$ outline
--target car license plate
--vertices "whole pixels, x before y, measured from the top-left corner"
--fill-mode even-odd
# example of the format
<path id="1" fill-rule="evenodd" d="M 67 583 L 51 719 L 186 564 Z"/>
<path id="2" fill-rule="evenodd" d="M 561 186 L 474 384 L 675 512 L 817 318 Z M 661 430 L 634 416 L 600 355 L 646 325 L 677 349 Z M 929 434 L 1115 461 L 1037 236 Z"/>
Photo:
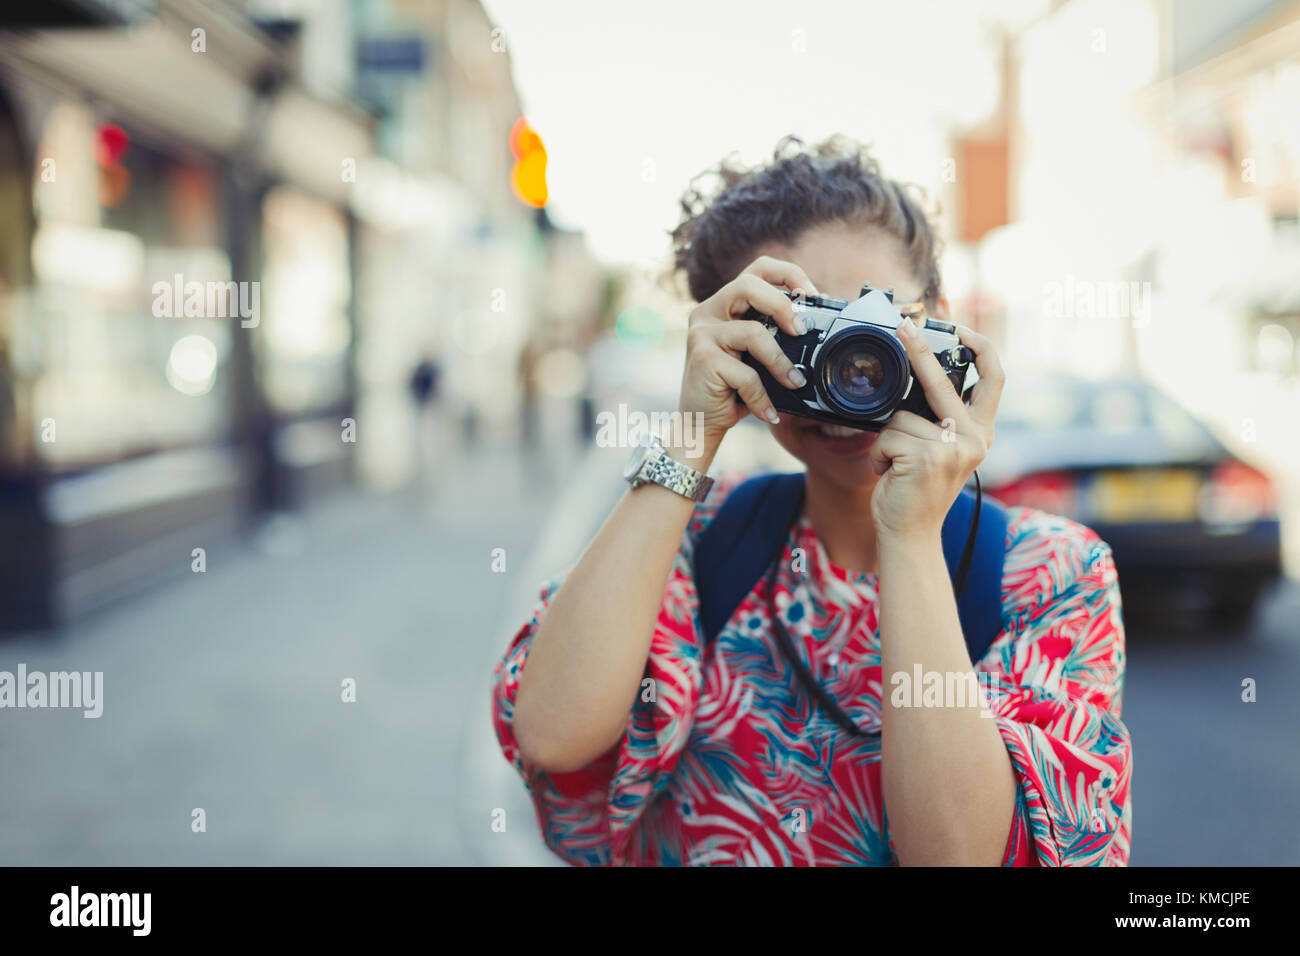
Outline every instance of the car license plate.
<path id="1" fill-rule="evenodd" d="M 1101 472 L 1095 476 L 1091 486 L 1092 511 L 1098 521 L 1109 523 L 1144 523 L 1193 521 L 1197 517 L 1201 479 L 1195 471 L 1187 469 L 1132 469 Z"/>

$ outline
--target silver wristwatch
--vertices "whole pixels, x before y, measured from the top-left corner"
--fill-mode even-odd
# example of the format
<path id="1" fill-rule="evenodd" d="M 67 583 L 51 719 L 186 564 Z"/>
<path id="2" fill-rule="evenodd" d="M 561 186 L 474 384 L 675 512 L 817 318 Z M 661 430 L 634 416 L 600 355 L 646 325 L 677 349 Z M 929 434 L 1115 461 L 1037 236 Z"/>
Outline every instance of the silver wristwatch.
<path id="1" fill-rule="evenodd" d="M 676 460 L 667 454 L 660 438 L 652 434 L 638 442 L 624 470 L 624 478 L 635 488 L 649 482 L 659 484 L 680 495 L 696 502 L 703 501 L 713 484 L 712 478 Z"/>

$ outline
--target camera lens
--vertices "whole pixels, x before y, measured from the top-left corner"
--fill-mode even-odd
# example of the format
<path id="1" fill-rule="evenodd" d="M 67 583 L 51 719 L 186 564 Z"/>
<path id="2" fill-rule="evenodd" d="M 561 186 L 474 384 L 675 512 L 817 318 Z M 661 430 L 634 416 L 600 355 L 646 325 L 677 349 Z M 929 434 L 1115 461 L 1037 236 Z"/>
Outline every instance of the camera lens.
<path id="1" fill-rule="evenodd" d="M 906 355 L 897 339 L 881 328 L 868 325 L 858 325 L 832 335 L 819 352 L 814 363 L 814 379 L 820 399 L 827 408 L 848 419 L 855 420 L 874 419 L 890 412 L 904 396 L 909 379 Z"/>
<path id="2" fill-rule="evenodd" d="M 838 388 L 844 394 L 860 401 L 867 401 L 881 385 L 885 376 L 884 366 L 877 355 L 865 350 L 861 350 L 846 355 L 840 359 L 838 368 L 835 373 L 838 379 Z"/>

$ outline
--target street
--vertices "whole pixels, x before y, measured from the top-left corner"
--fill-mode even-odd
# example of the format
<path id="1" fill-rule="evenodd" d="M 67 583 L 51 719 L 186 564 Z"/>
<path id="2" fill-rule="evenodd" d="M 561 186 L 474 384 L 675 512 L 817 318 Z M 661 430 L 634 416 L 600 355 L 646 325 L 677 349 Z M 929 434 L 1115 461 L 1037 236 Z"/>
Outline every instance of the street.
<path id="1" fill-rule="evenodd" d="M 1122 712 L 1134 739 L 1134 809 L 1132 865 L 1300 865 L 1300 828 L 1296 828 L 1293 809 L 1300 786 L 1300 702 L 1293 691 L 1300 679 L 1300 587 L 1289 581 L 1262 606 L 1248 634 L 1240 637 L 1138 620 L 1128 630 L 1129 663 Z M 1256 703 L 1243 702 L 1243 679 L 1255 681 Z"/>
<path id="2" fill-rule="evenodd" d="M 55 636 L 32 635 L 0 644 L 0 669 L 103 671 L 104 716 L 86 720 L 78 710 L 6 710 L 0 714 L 0 762 L 7 782 L 0 814 L 0 863 L 25 865 L 192 864 L 555 864 L 537 837 L 531 808 L 516 776 L 497 751 L 488 716 L 488 675 L 544 577 L 572 560 L 618 491 L 619 449 L 594 449 L 575 467 L 554 467 L 542 482 L 517 454 L 487 448 L 448 473 L 429 509 L 412 497 L 343 493 L 294 518 L 282 518 L 242 547 L 210 551 L 206 572 L 114 608 Z M 1236 639 L 1171 623 L 1131 622 L 1124 714 L 1135 741 L 1133 865 L 1300 863 L 1300 836 L 1290 812 L 1300 788 L 1299 706 L 1291 689 L 1300 681 L 1300 588 L 1291 583 L 1271 595 L 1248 636 Z M 1256 680 L 1256 703 L 1241 701 L 1244 678 Z M 343 702 L 342 682 L 355 679 L 356 702 Z M 192 830 L 194 809 L 204 810 L 205 832 Z M 495 548 L 504 548 L 505 572 L 493 571 Z"/>

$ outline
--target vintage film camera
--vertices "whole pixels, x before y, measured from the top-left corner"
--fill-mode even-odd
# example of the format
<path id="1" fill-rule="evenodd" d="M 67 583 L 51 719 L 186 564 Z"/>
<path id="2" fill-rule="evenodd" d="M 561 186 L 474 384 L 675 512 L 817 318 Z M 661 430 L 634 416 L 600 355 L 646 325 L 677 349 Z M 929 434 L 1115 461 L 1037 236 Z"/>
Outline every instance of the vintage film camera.
<path id="1" fill-rule="evenodd" d="M 769 396 L 778 411 L 861 430 L 880 431 L 898 409 L 907 410 L 937 422 L 896 332 L 903 315 L 894 304 L 892 290 L 883 291 L 864 284 L 859 298 L 852 302 L 821 296 L 788 295 L 809 331 L 796 337 L 781 331 L 771 318 L 751 308 L 742 318 L 763 322 L 791 361 L 803 372 L 808 384 L 795 390 L 778 383 L 761 363 L 747 353 L 743 360 L 758 371 Z M 930 318 L 913 318 L 963 401 L 978 379 L 970 349 L 960 344 L 954 324 Z"/>

